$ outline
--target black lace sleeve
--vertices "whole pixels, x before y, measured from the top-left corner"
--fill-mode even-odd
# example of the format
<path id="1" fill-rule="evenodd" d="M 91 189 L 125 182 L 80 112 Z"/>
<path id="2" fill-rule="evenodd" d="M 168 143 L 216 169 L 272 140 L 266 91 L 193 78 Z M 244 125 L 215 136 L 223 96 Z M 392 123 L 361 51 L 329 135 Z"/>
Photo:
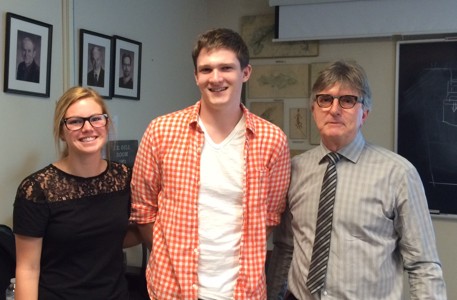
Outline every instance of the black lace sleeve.
<path id="1" fill-rule="evenodd" d="M 40 182 L 46 176 L 47 170 L 51 168 L 51 166 L 50 166 L 38 171 L 24 179 L 18 187 L 14 204 L 13 217 L 13 231 L 17 234 L 36 237 L 42 237 L 45 233 L 49 212 L 46 202 L 46 198 L 45 193 Z"/>

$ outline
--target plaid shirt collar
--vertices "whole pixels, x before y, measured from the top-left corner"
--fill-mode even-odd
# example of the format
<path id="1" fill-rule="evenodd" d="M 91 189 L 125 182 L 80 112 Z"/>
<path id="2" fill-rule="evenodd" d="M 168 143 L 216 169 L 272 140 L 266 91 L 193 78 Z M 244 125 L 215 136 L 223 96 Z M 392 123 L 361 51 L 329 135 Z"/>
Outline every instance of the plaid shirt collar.
<path id="1" fill-rule="evenodd" d="M 246 129 L 248 138 L 254 138 L 256 134 L 254 123 L 252 119 L 252 115 L 249 111 L 244 104 L 240 103 L 240 106 L 242 110 L 246 120 Z M 191 115 L 190 113 L 189 120 L 189 126 L 193 129 L 198 131 L 203 134 L 203 131 L 198 124 L 199 114 L 199 113 L 201 106 L 201 101 L 200 99 L 193 107 L 193 111 Z"/>

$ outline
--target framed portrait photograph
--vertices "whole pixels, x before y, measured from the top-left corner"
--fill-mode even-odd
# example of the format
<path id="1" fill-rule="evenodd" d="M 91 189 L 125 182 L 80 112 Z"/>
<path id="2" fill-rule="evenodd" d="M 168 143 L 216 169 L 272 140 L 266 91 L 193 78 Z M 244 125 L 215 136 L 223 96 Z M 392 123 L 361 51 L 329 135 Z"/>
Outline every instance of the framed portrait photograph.
<path id="1" fill-rule="evenodd" d="M 50 91 L 50 77 L 51 59 L 52 37 L 52 25 L 48 24 L 11 13 L 6 13 L 6 34 L 5 53 L 4 76 L 4 92 L 9 93 L 25 94 L 42 97 L 49 97 Z"/>
<path id="2" fill-rule="evenodd" d="M 80 29 L 80 45 L 79 68 L 79 85 L 90 87 L 94 89 L 104 98 L 110 99 L 112 96 L 111 92 L 112 90 L 111 84 L 112 80 L 112 37 L 84 29 Z"/>
<path id="3" fill-rule="evenodd" d="M 140 99 L 141 68 L 141 57 L 142 43 L 118 36 L 114 36 L 114 75 L 112 84 L 113 88 L 113 97 L 123 98 L 136 100 Z"/>

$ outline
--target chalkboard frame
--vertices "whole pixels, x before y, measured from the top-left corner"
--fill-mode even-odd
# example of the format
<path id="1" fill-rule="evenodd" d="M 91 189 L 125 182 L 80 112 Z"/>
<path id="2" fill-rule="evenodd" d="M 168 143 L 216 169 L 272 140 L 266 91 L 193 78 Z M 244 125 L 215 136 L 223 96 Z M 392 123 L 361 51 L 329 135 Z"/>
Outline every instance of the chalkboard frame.
<path id="1" fill-rule="evenodd" d="M 421 176 L 428 202 L 430 213 L 437 215 L 448 215 L 454 218 L 457 214 L 457 39 L 432 39 L 401 41 L 397 41 L 396 74 L 396 115 L 395 150 L 410 161 L 416 168 Z"/>

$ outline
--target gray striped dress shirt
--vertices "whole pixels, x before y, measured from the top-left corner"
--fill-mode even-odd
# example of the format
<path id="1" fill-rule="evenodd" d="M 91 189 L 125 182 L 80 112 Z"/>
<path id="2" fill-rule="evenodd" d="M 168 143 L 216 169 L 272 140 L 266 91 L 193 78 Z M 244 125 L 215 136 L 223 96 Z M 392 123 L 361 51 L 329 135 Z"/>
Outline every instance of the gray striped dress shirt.
<path id="1" fill-rule="evenodd" d="M 357 299 L 396 300 L 402 299 L 403 287 L 403 273 L 408 272 L 411 299 L 446 299 L 446 290 L 441 267 L 437 252 L 434 232 L 421 180 L 415 168 L 406 159 L 386 149 L 365 142 L 363 135 L 360 131 L 353 142 L 338 152 L 343 156 L 337 166 L 338 181 L 333 216 L 333 226 L 326 282 L 322 292 L 314 297 L 307 290 L 306 283 L 312 252 L 320 191 L 326 164 L 322 159 L 329 151 L 322 145 L 295 157 L 292 161 L 291 185 L 288 194 L 288 208 L 285 212 L 281 223 L 274 231 L 274 248 L 269 267 L 267 279 L 269 300 L 277 300 L 279 292 L 287 274 L 289 289 L 298 299 Z"/>

